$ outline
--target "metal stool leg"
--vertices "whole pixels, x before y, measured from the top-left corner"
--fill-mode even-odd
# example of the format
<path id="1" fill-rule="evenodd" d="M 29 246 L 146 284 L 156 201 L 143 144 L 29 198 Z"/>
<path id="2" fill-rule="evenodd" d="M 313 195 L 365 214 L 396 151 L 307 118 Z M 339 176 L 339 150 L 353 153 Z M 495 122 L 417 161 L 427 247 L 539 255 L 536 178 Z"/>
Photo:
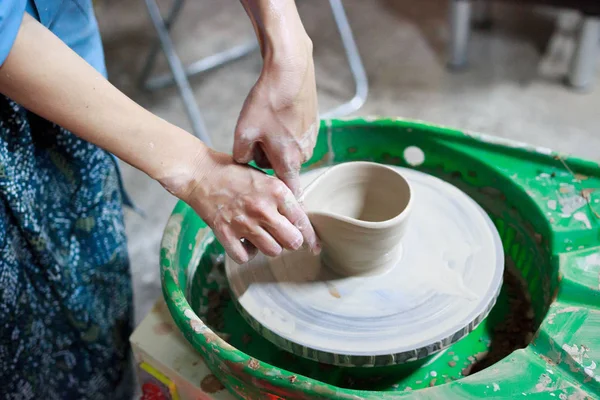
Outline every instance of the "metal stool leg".
<path id="1" fill-rule="evenodd" d="M 322 118 L 334 118 L 350 114 L 361 108 L 365 103 L 368 93 L 368 82 L 366 73 L 350 26 L 341 0 L 330 0 L 330 4 L 341 38 L 355 83 L 355 95 L 351 100 L 321 115 Z"/>
<path id="2" fill-rule="evenodd" d="M 174 46 L 168 32 L 165 22 L 161 16 L 159 8 L 154 0 L 145 0 L 151 20 L 157 32 L 159 40 L 164 52 L 183 101 L 184 105 L 192 126 L 193 133 L 200 139 L 208 145 L 210 145 L 211 141 L 203 119 L 198 107 L 181 61 L 175 51 Z"/>
<path id="3" fill-rule="evenodd" d="M 184 67 L 185 73 L 188 78 L 219 67 L 223 65 L 243 57 L 257 50 L 259 46 L 256 40 L 251 41 L 201 59 L 189 65 Z M 140 78 L 140 85 L 147 90 L 158 90 L 176 84 L 173 74 L 168 73 L 149 78 L 161 43 L 158 40 L 149 54 L 147 60 Z M 168 33 L 175 23 L 181 9 L 185 0 L 175 0 L 170 11 L 168 17 L 163 21 Z"/>
<path id="4" fill-rule="evenodd" d="M 600 27 L 600 18 L 593 16 L 584 16 L 580 29 L 578 41 L 572 61 L 568 77 L 568 82 L 573 88 L 584 91 L 590 89 L 594 80 L 599 49 Z"/>
<path id="5" fill-rule="evenodd" d="M 154 67 L 156 59 L 161 49 L 161 41 L 157 38 L 152 47 L 148 55 L 138 82 L 139 86 L 148 90 L 152 90 L 147 87 L 147 81 Z M 167 32 L 170 32 L 171 28 L 175 23 L 178 16 L 181 10 L 185 0 L 174 0 L 173 4 L 170 9 L 167 16 L 164 20 L 164 24 Z"/>
<path id="6" fill-rule="evenodd" d="M 140 85 L 147 90 L 157 90 L 171 85 L 176 84 L 180 93 L 187 114 L 192 126 L 192 133 L 210 146 L 211 141 L 200 111 L 189 83 L 188 77 L 216 68 L 247 55 L 259 48 L 256 40 L 207 57 L 184 67 L 176 52 L 169 34 L 170 29 L 174 24 L 183 6 L 184 0 L 175 0 L 166 19 L 163 19 L 155 0 L 145 0 L 150 17 L 158 35 L 158 40 L 150 52 L 140 76 Z M 166 57 L 171 73 L 149 78 L 161 47 Z"/>
<path id="7" fill-rule="evenodd" d="M 155 0 L 145 0 L 150 17 L 158 35 L 158 40 L 150 52 L 140 76 L 140 86 L 147 90 L 157 90 L 175 84 L 178 88 L 184 104 L 186 112 L 191 122 L 193 133 L 210 146 L 211 141 L 203 119 L 189 83 L 188 77 L 216 68 L 247 55 L 259 48 L 258 42 L 255 40 L 207 57 L 193 63 L 186 67 L 182 63 L 176 52 L 169 34 L 170 29 L 175 23 L 185 0 L 175 0 L 168 14 L 167 18 L 163 19 Z M 368 83 L 366 74 L 341 0 L 330 0 L 330 5 L 337 25 L 353 76 L 356 87 L 355 95 L 351 100 L 324 114 L 322 118 L 333 118 L 349 114 L 361 108 L 365 101 L 368 94 Z M 161 47 L 166 57 L 171 73 L 150 77 L 157 56 Z"/>
<path id="8" fill-rule="evenodd" d="M 472 5 L 470 0 L 451 0 L 450 5 L 450 42 L 448 66 L 452 69 L 459 69 L 463 68 L 467 65 L 468 57 L 468 44 L 470 33 L 470 29 Z"/>
<path id="9" fill-rule="evenodd" d="M 187 77 L 192 77 L 217 68 L 246 56 L 259 49 L 258 41 L 250 41 L 250 42 L 239 45 L 218 53 L 208 56 L 196 61 L 185 67 L 185 72 Z M 156 90 L 164 88 L 175 83 L 174 77 L 170 74 L 163 74 L 147 80 L 145 87 L 149 90 Z"/>

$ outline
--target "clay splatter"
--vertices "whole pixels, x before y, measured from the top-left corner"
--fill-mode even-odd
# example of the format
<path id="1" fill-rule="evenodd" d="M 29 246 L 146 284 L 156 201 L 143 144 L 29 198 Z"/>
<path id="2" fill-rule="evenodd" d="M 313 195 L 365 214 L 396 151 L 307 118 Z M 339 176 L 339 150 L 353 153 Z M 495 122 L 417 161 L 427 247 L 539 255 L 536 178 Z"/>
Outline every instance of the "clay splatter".
<path id="1" fill-rule="evenodd" d="M 225 389 L 224 385 L 220 382 L 216 376 L 212 374 L 211 374 L 207 376 L 201 381 L 200 388 L 206 393 L 214 394 L 224 389 Z"/>
<path id="2" fill-rule="evenodd" d="M 170 323 L 166 322 L 162 322 L 162 323 L 155 324 L 153 327 L 153 332 L 157 335 L 166 335 L 172 332 L 173 331 L 173 327 Z"/>
<path id="3" fill-rule="evenodd" d="M 339 299 L 340 297 L 341 299 L 341 293 L 340 295 L 339 291 L 336 286 L 328 282 L 326 284 L 331 295 L 332 296 Z"/>
<path id="4" fill-rule="evenodd" d="M 537 383 L 535 387 L 536 392 L 541 393 L 539 392 L 551 391 L 555 389 L 552 385 L 552 380 L 550 376 L 546 374 L 542 374 L 539 378 Z"/>
<path id="5" fill-rule="evenodd" d="M 256 370 L 258 369 L 260 365 L 258 360 L 251 358 L 248 363 L 248 367 L 251 369 Z"/>
<path id="6" fill-rule="evenodd" d="M 571 313 L 580 311 L 580 307 L 570 306 L 572 307 L 567 307 L 563 309 L 557 311 L 548 315 L 547 322 L 547 323 L 551 325 L 554 324 L 554 320 L 557 315 L 565 314 L 566 313 Z"/>
<path id="7" fill-rule="evenodd" d="M 585 213 L 581 212 L 578 212 L 573 215 L 573 217 L 574 219 L 583 223 L 587 229 L 591 229 L 592 228 L 591 223 L 588 217 Z"/>

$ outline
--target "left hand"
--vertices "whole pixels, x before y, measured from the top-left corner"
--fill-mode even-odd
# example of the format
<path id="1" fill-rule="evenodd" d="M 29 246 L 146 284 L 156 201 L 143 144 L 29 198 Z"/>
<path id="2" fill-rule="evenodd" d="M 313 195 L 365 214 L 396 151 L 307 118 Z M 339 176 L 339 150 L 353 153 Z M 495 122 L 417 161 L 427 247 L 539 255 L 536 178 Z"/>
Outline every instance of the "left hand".
<path id="1" fill-rule="evenodd" d="M 277 56 L 266 57 L 260 77 L 248 96 L 239 117 L 235 133 L 233 155 L 236 162 L 247 163 L 254 160 L 260 168 L 272 168 L 277 176 L 289 187 L 296 197 L 301 196 L 301 187 L 299 179 L 299 172 L 302 164 L 312 156 L 319 128 L 318 109 L 314 65 L 312 55 L 312 42 L 307 38 L 288 52 L 278 52 Z"/>

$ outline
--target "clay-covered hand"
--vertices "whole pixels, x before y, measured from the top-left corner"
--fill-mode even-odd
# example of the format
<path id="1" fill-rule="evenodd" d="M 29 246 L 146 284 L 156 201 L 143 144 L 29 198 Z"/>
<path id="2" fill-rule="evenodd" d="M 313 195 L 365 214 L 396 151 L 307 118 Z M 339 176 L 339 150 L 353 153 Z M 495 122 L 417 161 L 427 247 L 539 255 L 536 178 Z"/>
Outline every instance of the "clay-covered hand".
<path id="1" fill-rule="evenodd" d="M 261 75 L 246 99 L 236 127 L 233 154 L 236 161 L 240 163 L 247 163 L 254 160 L 260 168 L 272 168 L 277 176 L 289 187 L 296 196 L 300 196 L 301 190 L 299 179 L 299 172 L 302 164 L 312 156 L 319 127 L 317 95 L 311 41 L 302 31 L 292 45 L 273 50 L 268 46 L 264 51 L 264 63 Z"/>
<path id="2" fill-rule="evenodd" d="M 257 249 L 267 256 L 278 256 L 283 249 L 298 250 L 303 244 L 317 255 L 320 249 L 315 232 L 302 208 L 288 187 L 279 180 L 266 174 L 258 169 L 236 163 L 229 155 L 208 149 L 206 156 L 198 163 L 197 176 L 187 191 L 178 195 L 190 205 L 211 228 L 229 256 L 237 263 L 245 263 L 253 258 Z"/>

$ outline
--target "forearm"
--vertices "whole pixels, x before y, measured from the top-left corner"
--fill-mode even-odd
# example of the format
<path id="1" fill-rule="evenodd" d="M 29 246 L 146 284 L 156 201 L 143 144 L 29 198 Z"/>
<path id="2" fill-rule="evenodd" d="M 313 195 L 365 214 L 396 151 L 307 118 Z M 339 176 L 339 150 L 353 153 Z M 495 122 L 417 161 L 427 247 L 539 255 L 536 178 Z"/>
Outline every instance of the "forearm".
<path id="1" fill-rule="evenodd" d="M 295 0 L 240 0 L 246 11 L 252 23 L 260 45 L 262 55 L 265 63 L 278 64 L 283 68 L 289 63 L 294 62 L 293 58 L 306 51 L 312 55 L 312 44 L 303 26 L 295 4 Z"/>
<path id="2" fill-rule="evenodd" d="M 71 131 L 78 136 L 105 149 L 157 180 L 168 180 L 183 173 L 182 169 L 189 159 L 202 157 L 207 148 L 195 137 L 155 116 L 135 103 L 113 86 L 100 74 L 48 30 L 26 13 L 20 31 L 8 57 L 0 69 L 0 92 L 37 114 Z"/>

